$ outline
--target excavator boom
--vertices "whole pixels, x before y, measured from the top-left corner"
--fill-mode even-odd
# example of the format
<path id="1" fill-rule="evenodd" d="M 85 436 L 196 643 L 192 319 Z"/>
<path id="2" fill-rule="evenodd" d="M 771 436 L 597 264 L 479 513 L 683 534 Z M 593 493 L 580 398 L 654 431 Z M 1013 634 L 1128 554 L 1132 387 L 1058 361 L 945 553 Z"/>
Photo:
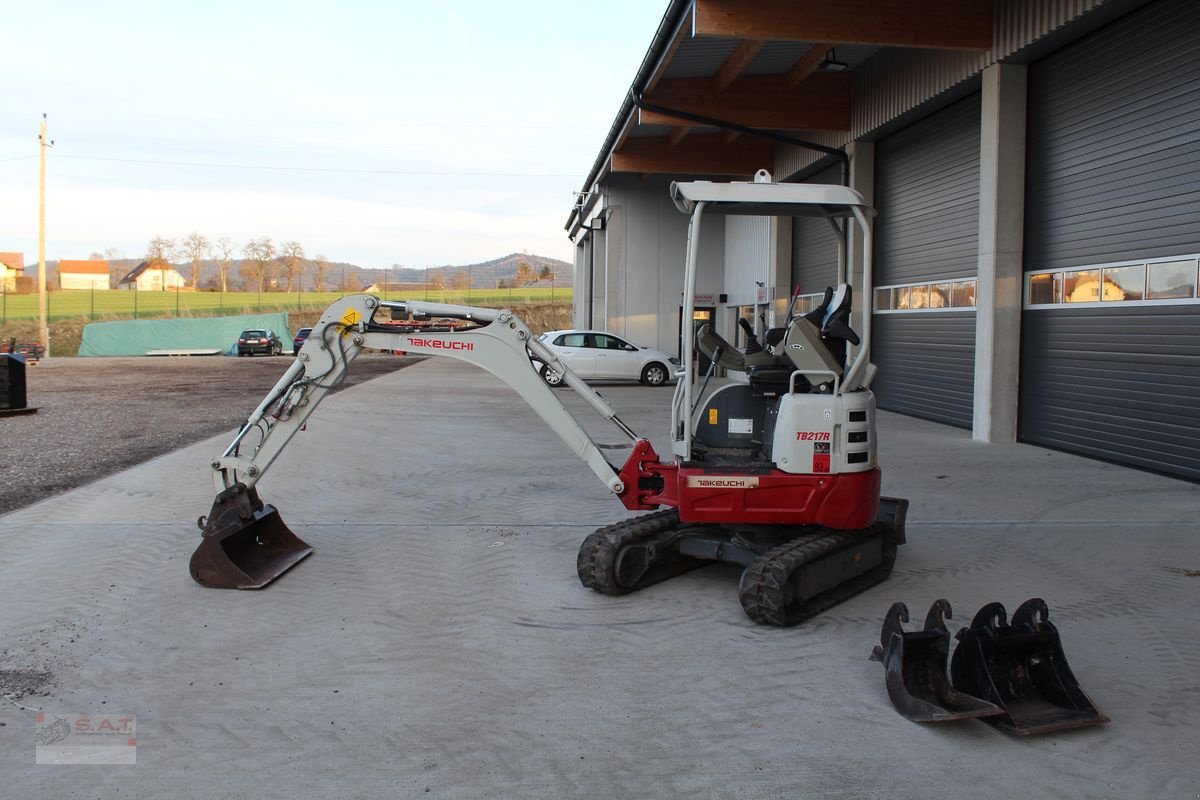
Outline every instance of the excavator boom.
<path id="1" fill-rule="evenodd" d="M 347 296 L 329 306 L 315 325 L 294 362 L 243 424 L 233 441 L 211 465 L 217 495 L 209 515 L 198 520 L 203 538 L 191 561 L 191 576 L 203 585 L 222 588 L 260 588 L 267 585 L 313 551 L 284 525 L 276 509 L 261 502 L 255 486 L 323 399 L 342 380 L 351 363 L 365 348 L 452 357 L 484 368 L 508 384 L 587 465 L 615 495 L 626 493 L 618 470 L 608 463 L 596 444 L 533 369 L 531 356 L 553 368 L 594 410 L 632 440 L 639 438 L 618 418 L 612 407 L 535 338 L 525 323 L 509 311 L 415 301 L 383 301 L 369 294 Z M 382 309 L 390 309 L 393 315 L 442 317 L 470 321 L 475 325 L 450 331 L 426 332 L 375 321 Z"/>

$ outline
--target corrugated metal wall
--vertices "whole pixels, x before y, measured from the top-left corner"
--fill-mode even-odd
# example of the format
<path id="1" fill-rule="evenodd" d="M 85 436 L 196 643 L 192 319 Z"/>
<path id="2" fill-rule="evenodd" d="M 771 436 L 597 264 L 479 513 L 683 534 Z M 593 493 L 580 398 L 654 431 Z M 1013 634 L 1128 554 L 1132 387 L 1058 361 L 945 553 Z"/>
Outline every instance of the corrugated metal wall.
<path id="1" fill-rule="evenodd" d="M 879 213 L 875 228 L 875 285 L 885 285 L 914 281 L 975 276 L 978 261 L 980 112 L 980 94 L 975 94 L 879 142 L 876 149 L 876 203 Z"/>
<path id="2" fill-rule="evenodd" d="M 754 305 L 757 299 L 757 281 L 768 287 L 772 282 L 770 271 L 770 219 L 766 217 L 730 216 L 725 217 L 725 271 L 724 290 L 728 295 L 728 305 Z"/>
<path id="3" fill-rule="evenodd" d="M 1089 265 L 1200 252 L 1200 8 L 1193 0 L 1159 0 L 1032 66 L 1029 74 L 1026 269 Z M 1109 308 L 1064 306 L 1028 309 L 1023 316 L 1019 435 L 1024 440 L 1200 480 L 1200 305 L 1119 305 Z"/>
<path id="4" fill-rule="evenodd" d="M 877 143 L 875 197 L 879 213 L 875 226 L 874 281 L 877 286 L 975 276 L 978 259 L 979 128 L 980 98 L 977 93 Z M 880 368 L 873 386 L 880 407 L 959 426 L 972 426 L 975 343 L 975 312 L 915 311 L 873 316 L 872 359 Z"/>
<path id="5" fill-rule="evenodd" d="M 800 293 L 807 294 L 817 293 L 836 282 L 838 262 L 837 235 L 827 220 L 807 217 L 793 218 L 791 265 L 791 282 L 793 291 L 798 285 Z M 841 184 L 841 164 L 826 169 L 806 179 L 807 183 Z"/>

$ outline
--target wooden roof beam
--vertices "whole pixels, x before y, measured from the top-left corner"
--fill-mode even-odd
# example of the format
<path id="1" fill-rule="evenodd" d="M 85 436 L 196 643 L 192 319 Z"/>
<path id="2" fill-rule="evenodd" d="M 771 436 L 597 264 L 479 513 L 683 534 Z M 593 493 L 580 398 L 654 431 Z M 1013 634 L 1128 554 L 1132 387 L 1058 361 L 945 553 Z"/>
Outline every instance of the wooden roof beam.
<path id="1" fill-rule="evenodd" d="M 721 134 L 690 135 L 676 147 L 670 147 L 666 137 L 629 138 L 619 149 L 613 152 L 611 160 L 613 172 L 653 174 L 677 174 L 751 176 L 759 169 L 773 169 L 774 147 L 771 142 L 746 137 L 732 145 L 723 144 Z"/>
<path id="2" fill-rule="evenodd" d="M 672 148 L 676 147 L 688 136 L 692 129 L 692 126 L 681 126 L 673 129 L 667 138 L 668 146 Z"/>
<path id="3" fill-rule="evenodd" d="M 986 50 L 992 46 L 993 0 L 841 0 L 836 3 L 822 0 L 694 0 L 694 29 L 696 35 L 772 41 L 798 41 L 825 44 L 842 44 L 966 50 Z"/>
<path id="4" fill-rule="evenodd" d="M 742 40 L 727 58 L 712 78 L 712 87 L 715 92 L 721 93 L 727 90 L 755 58 L 766 43 L 762 41 L 750 40 Z"/>
<path id="5" fill-rule="evenodd" d="M 822 44 L 814 44 L 785 72 L 784 77 L 789 86 L 794 87 L 810 76 L 816 73 L 831 48 L 828 48 Z"/>
<path id="6" fill-rule="evenodd" d="M 663 79 L 652 94 L 644 96 L 647 103 L 701 116 L 723 120 L 747 127 L 786 130 L 816 130 L 845 131 L 850 129 L 850 73 L 819 73 L 792 87 L 783 75 L 763 75 L 741 76 L 732 83 L 729 92 L 714 93 L 708 78 Z M 642 109 L 639 120 L 643 124 L 694 125 L 695 121 L 681 119 Z"/>

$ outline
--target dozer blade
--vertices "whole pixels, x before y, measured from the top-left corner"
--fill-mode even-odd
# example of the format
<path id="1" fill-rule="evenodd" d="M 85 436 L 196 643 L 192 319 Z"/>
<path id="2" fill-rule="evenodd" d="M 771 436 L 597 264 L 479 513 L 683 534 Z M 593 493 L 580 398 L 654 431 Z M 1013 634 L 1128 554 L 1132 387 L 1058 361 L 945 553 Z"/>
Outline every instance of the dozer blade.
<path id="1" fill-rule="evenodd" d="M 1047 605 L 1041 598 L 1033 598 L 1022 604 L 1014 614 L 1009 626 L 1004 606 L 999 603 L 988 603 L 977 613 L 970 626 L 958 632 L 959 643 L 951 663 L 952 682 L 957 689 L 975 694 L 1002 707 L 1005 714 L 983 720 L 999 729 L 1019 735 L 1043 733 L 1104 723 L 1110 720 L 1101 714 L 1082 690 L 1068 665 L 1057 629 L 1049 622 Z"/>
<path id="2" fill-rule="evenodd" d="M 1004 714 L 1003 708 L 953 688 L 947 673 L 950 636 L 943 619 L 953 617 L 950 605 L 945 598 L 934 601 L 927 615 L 923 631 L 905 632 L 901 625 L 910 619 L 905 603 L 898 602 L 892 605 L 885 617 L 881 633 L 881 645 L 874 648 L 870 658 L 883 663 L 888 694 L 897 711 L 907 719 L 917 722 L 941 722 Z"/>
<path id="3" fill-rule="evenodd" d="M 206 587 L 236 589 L 256 589 L 265 587 L 311 553 L 313 549 L 293 533 L 284 523 L 274 507 L 263 504 L 254 488 L 238 483 L 217 495 L 209 516 L 198 521 L 204 539 L 191 557 L 190 572 L 195 581 Z"/>

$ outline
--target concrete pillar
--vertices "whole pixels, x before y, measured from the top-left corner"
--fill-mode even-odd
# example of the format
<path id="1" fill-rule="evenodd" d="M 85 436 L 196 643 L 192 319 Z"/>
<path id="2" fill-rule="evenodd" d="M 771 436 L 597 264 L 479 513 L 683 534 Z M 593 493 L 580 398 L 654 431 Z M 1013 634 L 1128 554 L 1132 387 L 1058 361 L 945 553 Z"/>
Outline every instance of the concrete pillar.
<path id="1" fill-rule="evenodd" d="M 1023 289 L 1023 247 L 1027 69 L 1023 65 L 994 64 L 983 71 L 980 155 L 980 209 L 976 309 L 973 438 L 978 441 L 1008 443 L 1016 441 L 1021 317 Z"/>
<path id="2" fill-rule="evenodd" d="M 864 239 L 856 224 L 851 221 L 848 248 L 847 281 L 855 290 L 853 298 L 851 327 L 858 331 L 862 331 L 862 316 L 864 308 L 869 312 L 872 307 L 872 298 L 863 296 L 863 270 L 867 255 L 864 251 Z M 875 142 L 854 141 L 848 144 L 846 150 L 850 160 L 850 187 L 860 193 L 870 205 L 874 206 L 875 182 Z"/>

